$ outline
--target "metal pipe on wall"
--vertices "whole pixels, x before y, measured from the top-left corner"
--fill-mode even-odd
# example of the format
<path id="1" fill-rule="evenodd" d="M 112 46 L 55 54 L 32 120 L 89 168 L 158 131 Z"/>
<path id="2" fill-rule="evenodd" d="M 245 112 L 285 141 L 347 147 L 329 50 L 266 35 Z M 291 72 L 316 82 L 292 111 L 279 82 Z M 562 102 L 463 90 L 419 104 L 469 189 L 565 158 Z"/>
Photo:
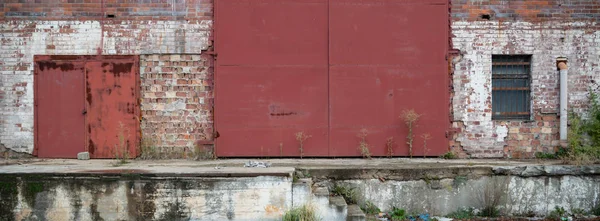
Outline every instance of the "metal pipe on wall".
<path id="1" fill-rule="evenodd" d="M 560 128 L 559 132 L 561 141 L 566 141 L 567 139 L 568 107 L 568 71 L 567 62 L 566 58 L 557 58 L 557 66 L 560 72 Z"/>

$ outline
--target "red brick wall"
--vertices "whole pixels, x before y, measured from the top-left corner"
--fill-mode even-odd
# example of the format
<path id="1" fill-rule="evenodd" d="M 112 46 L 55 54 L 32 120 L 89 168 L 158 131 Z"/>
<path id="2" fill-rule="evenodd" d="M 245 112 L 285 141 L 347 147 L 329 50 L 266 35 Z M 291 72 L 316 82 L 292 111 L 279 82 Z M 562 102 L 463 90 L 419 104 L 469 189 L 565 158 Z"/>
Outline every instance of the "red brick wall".
<path id="1" fill-rule="evenodd" d="M 156 151 L 171 156 L 163 156 L 168 158 L 185 157 L 185 154 L 194 152 L 198 141 L 213 141 L 213 135 L 213 58 L 209 55 L 183 55 L 157 54 L 153 55 L 144 55 L 140 56 L 141 82 L 142 86 L 141 91 L 143 95 L 141 104 L 142 116 L 142 134 L 144 138 L 144 148 L 152 148 Z"/>
<path id="2" fill-rule="evenodd" d="M 0 16 L 10 19 L 50 19 L 54 20 L 59 19 L 100 19 L 109 15 L 114 15 L 116 19 L 162 20 L 208 19 L 212 20 L 212 4 L 213 0 L 4 0 L 0 5 Z"/>
<path id="3" fill-rule="evenodd" d="M 455 20 L 468 20 L 473 21 L 480 20 L 483 14 L 490 15 L 493 20 L 518 21 L 539 22 L 560 20 L 561 21 L 586 20 L 600 21 L 600 1 L 594 0 L 452 0 L 452 4 L 451 17 Z"/>
<path id="4" fill-rule="evenodd" d="M 472 157 L 511 157 L 518 158 L 534 156 L 535 152 L 553 152 L 559 145 L 559 76 L 555 64 L 556 57 L 567 57 L 569 61 L 569 101 L 570 109 L 580 113 L 585 112 L 588 102 L 587 96 L 588 88 L 600 79 L 599 59 L 600 37 L 600 0 L 544 0 L 452 0 L 451 12 L 452 24 L 452 43 L 454 48 L 460 50 L 460 56 L 455 57 L 453 79 L 454 94 L 453 101 L 453 116 L 455 133 L 451 133 L 452 137 L 451 146 L 455 151 L 464 153 Z M 532 118 L 526 121 L 491 121 L 491 58 L 492 54 L 532 54 L 532 93 Z"/>

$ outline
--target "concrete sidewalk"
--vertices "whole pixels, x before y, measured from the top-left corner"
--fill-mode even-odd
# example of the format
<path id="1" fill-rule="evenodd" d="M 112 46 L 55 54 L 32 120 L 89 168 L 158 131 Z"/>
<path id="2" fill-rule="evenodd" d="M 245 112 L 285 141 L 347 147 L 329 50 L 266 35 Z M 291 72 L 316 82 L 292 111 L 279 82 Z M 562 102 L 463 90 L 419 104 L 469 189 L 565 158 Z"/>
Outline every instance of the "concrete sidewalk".
<path id="1" fill-rule="evenodd" d="M 491 172 L 495 169 L 504 168 L 504 172 L 513 168 L 537 168 L 556 167 L 562 162 L 558 161 L 548 161 L 532 160 L 524 161 L 491 159 L 471 160 L 465 159 L 449 160 L 439 159 L 375 158 L 370 160 L 362 159 L 342 158 L 338 159 L 223 159 L 199 161 L 185 160 L 130 160 L 125 164 L 119 164 L 117 160 L 79 160 L 47 159 L 35 159 L 16 161 L 0 161 L 0 174 L 28 174 L 32 173 L 43 174 L 150 174 L 161 176 L 245 176 L 275 175 L 280 176 L 289 175 L 295 171 L 308 171 L 315 175 L 324 176 L 338 175 L 342 173 L 348 175 L 349 170 L 363 178 L 369 176 L 369 171 L 373 173 L 392 173 L 400 171 L 412 173 L 416 171 L 448 171 L 455 174 L 457 170 L 468 170 L 472 172 L 479 170 L 484 173 Z M 250 161 L 258 161 L 272 163 L 270 168 L 245 168 L 244 164 Z M 344 178 L 353 178 L 353 176 L 348 176 Z"/>

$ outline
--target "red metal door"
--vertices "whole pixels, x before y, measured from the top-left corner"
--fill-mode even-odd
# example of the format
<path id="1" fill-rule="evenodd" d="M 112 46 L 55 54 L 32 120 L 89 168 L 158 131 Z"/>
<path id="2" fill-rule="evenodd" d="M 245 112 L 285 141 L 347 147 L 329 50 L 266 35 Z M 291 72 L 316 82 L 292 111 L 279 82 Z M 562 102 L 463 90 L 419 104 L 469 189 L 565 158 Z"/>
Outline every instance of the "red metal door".
<path id="1" fill-rule="evenodd" d="M 117 158 L 128 157 L 133 158 L 139 155 L 138 147 L 139 109 L 137 97 L 138 85 L 137 57 L 132 56 L 120 56 L 115 59 L 106 58 L 99 61 L 88 61 L 85 65 L 86 89 L 86 105 L 87 109 L 86 122 L 87 139 L 88 150 L 92 158 Z"/>
<path id="2" fill-rule="evenodd" d="M 76 158 L 78 152 L 89 151 L 92 158 L 136 157 L 139 153 L 139 104 L 137 99 L 139 91 L 138 58 L 134 56 L 35 56 L 35 99 L 36 103 L 35 112 L 35 143 L 34 154 L 43 158 Z"/>
<path id="3" fill-rule="evenodd" d="M 409 156 L 406 140 L 408 130 L 400 117 L 401 111 L 413 109 L 422 116 L 414 130 L 414 155 L 439 155 L 447 150 L 446 131 L 449 125 L 449 97 L 446 55 L 448 38 L 448 0 L 260 0 L 220 0 L 215 3 L 215 33 L 217 51 L 216 70 L 215 124 L 218 135 L 216 148 L 218 156 L 299 156 L 300 143 L 295 136 L 299 131 L 310 137 L 303 144 L 305 156 L 360 156 L 358 132 L 367 129 L 367 140 L 374 156 L 385 156 L 387 151 L 386 141 L 390 136 L 395 138 L 394 153 L 398 156 Z M 425 150 L 423 137 L 426 133 L 431 137 Z"/>
<path id="4" fill-rule="evenodd" d="M 47 158 L 77 158 L 77 153 L 85 151 L 84 130 L 84 117 L 83 112 L 85 108 L 84 101 L 84 90 L 83 67 L 82 63 L 67 61 L 40 61 L 35 63 L 34 75 L 35 97 L 35 133 L 36 153 L 38 157 Z"/>
<path id="5" fill-rule="evenodd" d="M 330 2 L 329 20 L 330 64 L 330 105 L 331 111 L 330 156 L 360 156 L 358 134 L 363 128 L 368 131 L 366 139 L 371 146 L 371 153 L 376 156 L 385 156 L 387 148 L 386 143 L 388 137 L 395 137 L 394 154 L 402 156 L 409 155 L 406 139 L 408 131 L 403 120 L 399 117 L 402 111 L 412 109 L 422 115 L 414 130 L 415 139 L 413 150 L 414 155 L 438 156 L 447 151 L 448 144 L 445 133 L 449 125 L 449 97 L 446 55 L 448 38 L 448 0 L 336 0 Z M 428 150 L 424 150 L 423 134 L 429 134 L 432 138 L 426 142 Z"/>
<path id="6" fill-rule="evenodd" d="M 215 124 L 219 137 L 216 141 L 216 153 L 221 156 L 328 156 L 328 125 L 327 0 L 226 0 L 215 1 L 216 45 L 218 56 L 216 63 Z M 298 132 L 309 138 L 302 142 L 302 155 L 300 149 L 300 143 L 296 138 Z"/>

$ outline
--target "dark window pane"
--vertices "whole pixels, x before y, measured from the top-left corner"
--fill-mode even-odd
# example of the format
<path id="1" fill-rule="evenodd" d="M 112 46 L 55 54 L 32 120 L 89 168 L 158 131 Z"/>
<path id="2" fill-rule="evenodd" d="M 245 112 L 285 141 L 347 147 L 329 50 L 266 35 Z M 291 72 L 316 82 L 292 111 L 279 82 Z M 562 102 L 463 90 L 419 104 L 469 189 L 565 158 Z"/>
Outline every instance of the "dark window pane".
<path id="1" fill-rule="evenodd" d="M 493 90 L 492 95 L 492 118 L 499 120 L 524 120 L 529 119 L 530 115 L 530 66 L 531 56 L 527 55 L 492 55 L 492 86 Z"/>

